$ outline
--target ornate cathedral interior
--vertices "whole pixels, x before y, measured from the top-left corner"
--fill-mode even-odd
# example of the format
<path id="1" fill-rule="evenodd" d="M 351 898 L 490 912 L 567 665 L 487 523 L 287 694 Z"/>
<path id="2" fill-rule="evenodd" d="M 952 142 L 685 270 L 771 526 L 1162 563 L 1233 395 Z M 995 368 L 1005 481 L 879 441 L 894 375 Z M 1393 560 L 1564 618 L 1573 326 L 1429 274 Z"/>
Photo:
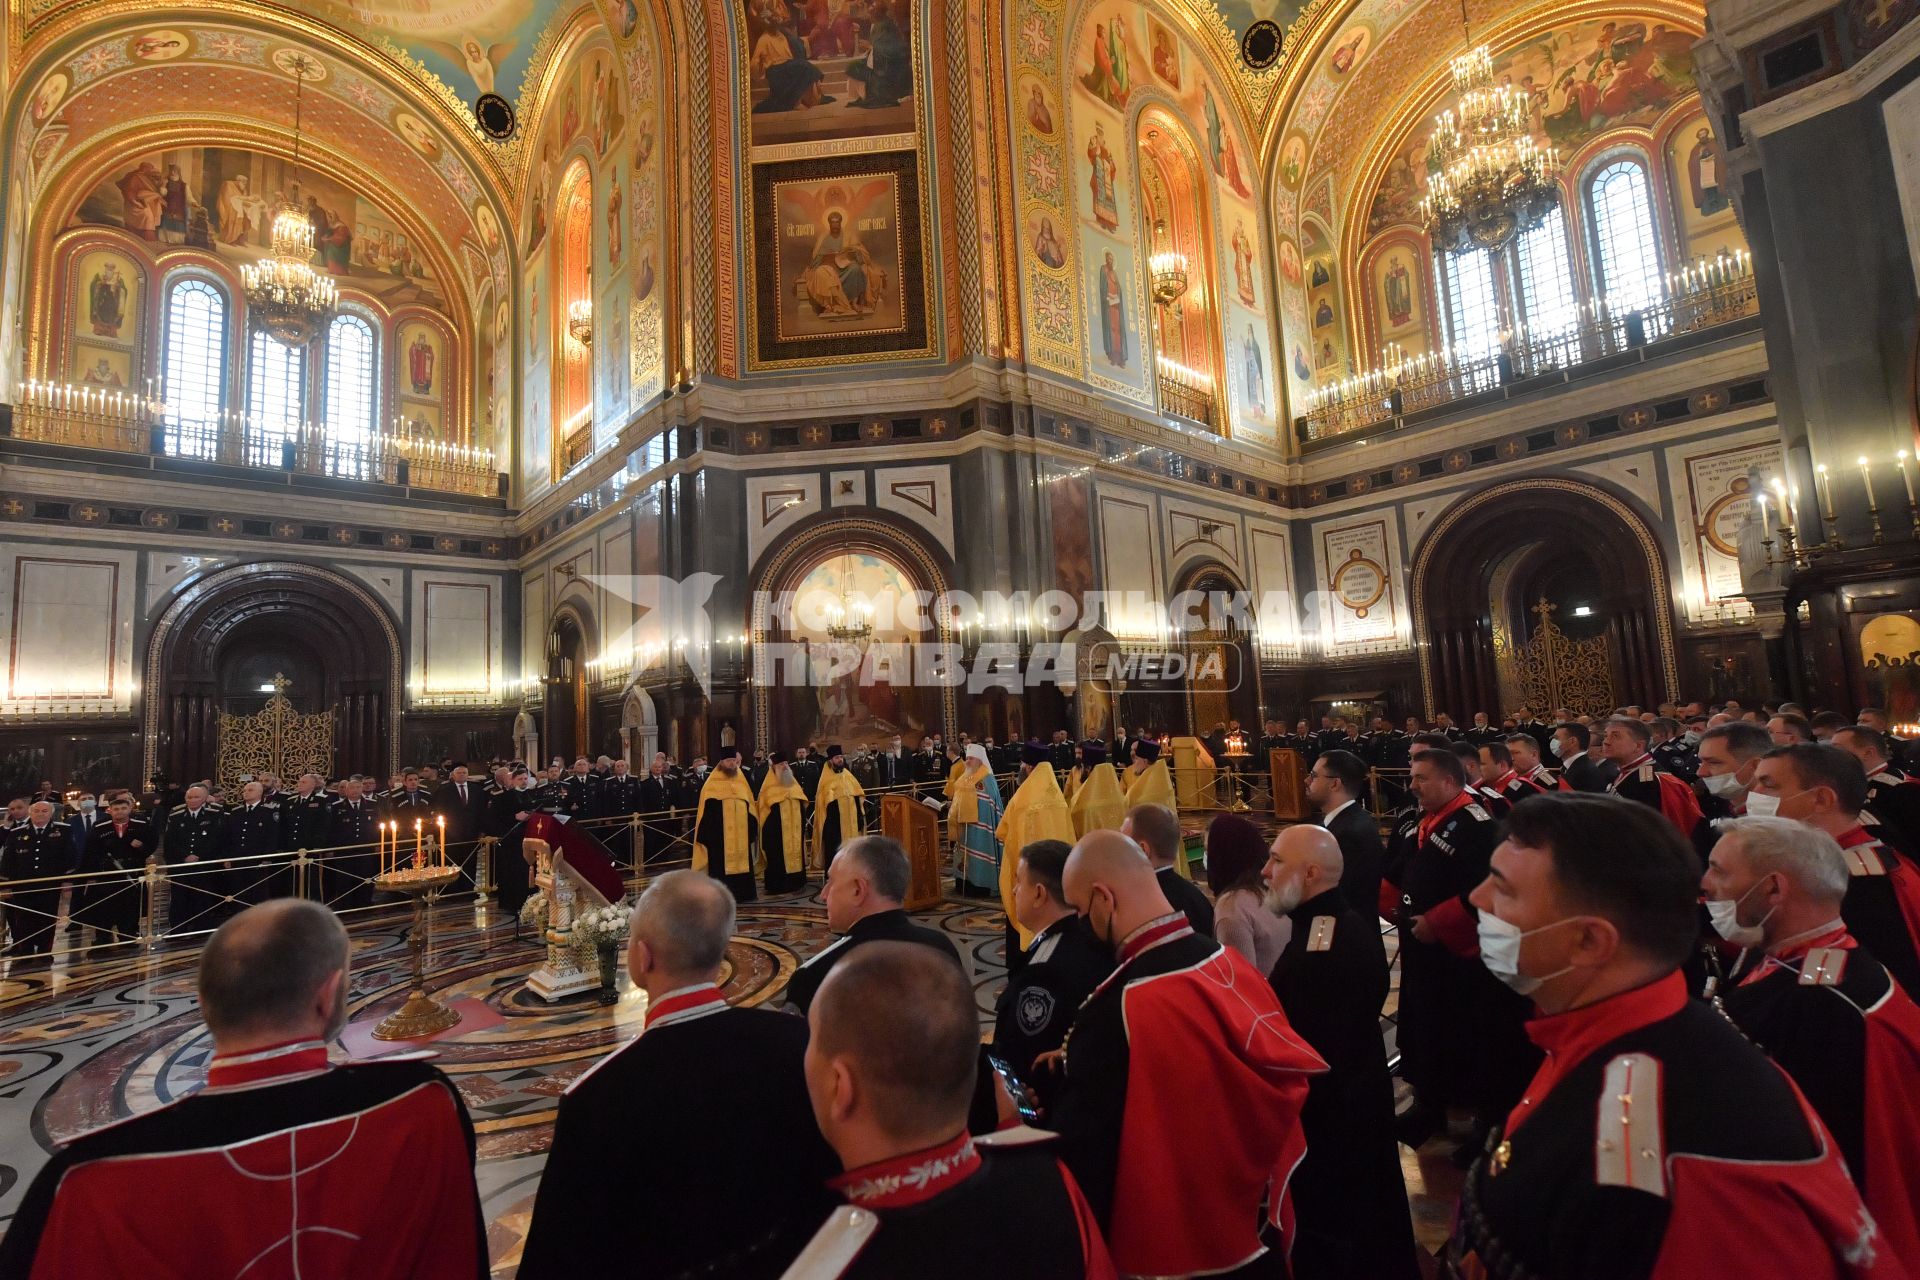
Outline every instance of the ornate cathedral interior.
<path id="1" fill-rule="evenodd" d="M 959 954 L 988 1051 L 1027 930 L 1008 906 L 1020 849 L 994 820 L 1044 761 L 1068 801 L 1104 757 L 1126 791 L 1163 760 L 1185 874 L 1217 901 L 1211 826 L 1231 814 L 1268 843 L 1316 812 L 1327 753 L 1349 751 L 1366 770 L 1354 799 L 1390 842 L 1427 732 L 1480 747 L 1533 733 L 1548 784 L 1623 711 L 1701 801 L 1700 731 L 1756 716 L 1778 744 L 1871 727 L 1895 779 L 1920 716 L 1920 5 L 1902 0 L 620 0 L 228 0 L 159 6 L 11 0 L 0 55 L 0 770 L 9 946 L 0 977 L 0 1221 L 65 1142 L 202 1090 L 216 1052 L 195 985 L 201 948 L 240 909 L 283 896 L 322 902 L 347 926 L 352 962 L 335 1062 L 426 1048 L 470 1115 L 489 1274 L 518 1272 L 563 1096 L 646 1025 L 650 997 L 610 939 L 582 950 L 590 915 L 687 866 L 722 876 L 741 902 L 717 983 L 732 1006 L 780 1008 L 797 973 L 835 940 L 825 868 L 856 831 L 895 836 L 912 861 L 908 911 Z M 1483 1274 L 1447 1257 L 1476 1128 L 1459 1114 L 1397 1150 L 1422 1276 Z M 1412 921 L 1359 902 L 1392 966 L 1379 1027 L 1403 1122 L 1399 961 Z M 122 792 L 153 836 L 109 857 L 86 842 Z M 743 776 L 752 847 L 705 823 Z M 47 856 L 34 800 L 79 834 Z M 792 765 L 793 826 L 764 793 Z"/>

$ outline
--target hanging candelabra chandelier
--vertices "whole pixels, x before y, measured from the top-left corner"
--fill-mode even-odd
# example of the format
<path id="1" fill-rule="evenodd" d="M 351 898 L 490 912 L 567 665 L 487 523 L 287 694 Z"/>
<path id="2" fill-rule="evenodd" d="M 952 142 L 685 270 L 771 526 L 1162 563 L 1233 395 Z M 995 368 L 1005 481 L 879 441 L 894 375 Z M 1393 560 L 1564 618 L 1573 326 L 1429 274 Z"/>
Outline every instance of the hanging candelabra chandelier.
<path id="1" fill-rule="evenodd" d="M 1154 242 L 1164 246 L 1150 256 L 1150 277 L 1153 296 L 1160 306 L 1170 306 L 1186 293 L 1188 286 L 1188 263 L 1186 257 L 1171 246 L 1164 221 L 1156 220 L 1153 228 Z"/>
<path id="2" fill-rule="evenodd" d="M 1428 193 L 1421 203 L 1422 218 L 1435 247 L 1455 254 L 1497 249 L 1540 225 L 1559 203 L 1557 151 L 1537 145 L 1531 131 L 1531 111 L 1527 95 L 1495 82 L 1490 47 L 1473 45 L 1463 0 L 1462 17 L 1470 49 L 1450 62 L 1456 104 L 1437 117 L 1428 150 Z"/>
<path id="3" fill-rule="evenodd" d="M 312 267 L 316 252 L 314 229 L 310 215 L 289 198 L 277 207 L 271 226 L 269 255 L 257 263 L 242 265 L 241 272 L 251 322 L 285 345 L 296 348 L 310 342 L 331 319 L 336 310 L 337 294 L 333 280 Z M 288 191 L 297 189 L 300 171 L 301 117 L 302 92 L 308 73 L 318 68 L 304 55 L 295 55 L 290 64 L 296 80 L 296 108 L 292 170 Z"/>
<path id="4" fill-rule="evenodd" d="M 867 602 L 853 600 L 851 592 L 852 556 L 850 550 L 843 553 L 839 600 L 829 605 L 828 635 L 834 642 L 842 644 L 857 644 L 869 640 L 873 633 L 873 609 Z"/>

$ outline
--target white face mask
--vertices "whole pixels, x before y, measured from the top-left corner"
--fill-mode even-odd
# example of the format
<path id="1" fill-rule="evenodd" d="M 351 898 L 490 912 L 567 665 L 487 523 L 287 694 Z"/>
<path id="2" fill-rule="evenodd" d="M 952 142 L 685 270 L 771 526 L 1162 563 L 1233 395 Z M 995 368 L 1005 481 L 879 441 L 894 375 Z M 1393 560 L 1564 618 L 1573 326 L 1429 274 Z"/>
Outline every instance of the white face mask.
<path id="1" fill-rule="evenodd" d="M 1700 780 L 1706 788 L 1709 794 L 1717 798 L 1730 800 L 1737 796 L 1745 789 L 1738 779 L 1737 771 L 1713 775 L 1702 775 Z"/>
<path id="2" fill-rule="evenodd" d="M 1526 931 L 1499 918 L 1489 911 L 1481 911 L 1478 916 L 1477 931 L 1482 961 L 1495 976 L 1518 994 L 1529 995 L 1544 983 L 1571 971 L 1573 966 L 1567 966 L 1550 974 L 1532 978 L 1519 972 L 1519 958 L 1522 942 L 1526 938 L 1581 918 L 1571 917 Z"/>
<path id="3" fill-rule="evenodd" d="M 1739 906 L 1764 882 L 1764 877 L 1736 899 L 1726 900 L 1711 900 L 1705 903 L 1712 924 L 1717 933 L 1729 943 L 1745 948 L 1761 945 L 1764 940 L 1763 926 L 1775 911 L 1771 908 L 1759 923 L 1750 926 L 1738 924 L 1737 915 Z"/>
<path id="4" fill-rule="evenodd" d="M 1549 740 L 1549 746 L 1552 753 L 1556 758 L 1561 757 L 1564 753 L 1561 739 L 1555 738 Z"/>
<path id="5" fill-rule="evenodd" d="M 1777 817 L 1781 802 L 1793 796 L 1784 797 L 1754 792 L 1747 795 L 1745 807 L 1746 815 L 1754 817 Z"/>

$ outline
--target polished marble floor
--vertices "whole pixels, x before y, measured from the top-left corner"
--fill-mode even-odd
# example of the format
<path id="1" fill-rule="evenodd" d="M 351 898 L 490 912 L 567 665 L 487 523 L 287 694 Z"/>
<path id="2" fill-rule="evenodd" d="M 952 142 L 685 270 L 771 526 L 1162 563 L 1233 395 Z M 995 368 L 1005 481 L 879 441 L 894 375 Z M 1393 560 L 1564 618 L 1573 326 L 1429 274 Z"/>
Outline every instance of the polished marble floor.
<path id="1" fill-rule="evenodd" d="M 194 962 L 200 938 L 145 953 L 130 950 L 9 965 L 0 975 L 0 1221 L 8 1218 L 53 1145 L 113 1120 L 163 1104 L 202 1085 L 211 1045 L 194 996 Z M 646 998 L 620 978 L 620 1000 L 604 1007 L 588 995 L 550 1006 L 525 991 L 522 979 L 541 959 L 538 947 L 486 903 L 448 901 L 434 911 L 428 963 L 433 986 L 444 998 L 481 1000 L 500 1020 L 434 1041 L 442 1067 L 455 1079 L 471 1111 L 478 1135 L 478 1178 L 490 1227 L 490 1247 L 496 1280 L 510 1280 L 516 1266 L 558 1099 L 573 1079 L 639 1031 Z M 805 892 L 743 905 L 721 983 L 731 1001 L 750 1005 L 777 999 L 793 969 L 830 939 L 815 885 Z M 393 907 L 353 921 L 353 1021 L 382 1017 L 405 1000 L 411 913 Z M 1004 978 L 1002 927 L 997 904 L 955 898 L 918 917 L 953 937 L 969 966 L 985 1025 Z M 1403 1151 L 1418 1235 L 1430 1249 L 1442 1239 L 1460 1176 L 1446 1161 L 1447 1143 L 1438 1140 L 1418 1154 Z"/>

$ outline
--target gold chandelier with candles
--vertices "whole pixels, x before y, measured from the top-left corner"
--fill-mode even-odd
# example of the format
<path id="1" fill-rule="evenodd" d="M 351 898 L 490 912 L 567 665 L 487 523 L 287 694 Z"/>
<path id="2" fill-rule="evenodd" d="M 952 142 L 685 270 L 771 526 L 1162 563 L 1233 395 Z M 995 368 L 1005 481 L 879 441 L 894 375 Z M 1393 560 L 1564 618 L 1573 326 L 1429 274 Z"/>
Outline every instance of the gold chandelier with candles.
<path id="1" fill-rule="evenodd" d="M 1164 246 L 1150 256 L 1150 274 L 1153 296 L 1161 306 L 1170 306 L 1186 293 L 1188 286 L 1188 265 L 1186 257 L 1171 246 L 1164 221 L 1157 220 L 1153 226 L 1154 240 Z"/>
<path id="2" fill-rule="evenodd" d="M 243 265 L 241 271 L 251 321 L 281 343 L 293 348 L 310 342 L 334 316 L 338 298 L 333 280 L 312 267 L 316 252 L 313 224 L 307 212 L 289 198 L 277 208 L 271 227 L 269 256 L 256 263 Z M 301 102 L 305 80 L 319 67 L 303 54 L 294 54 L 289 64 L 296 80 L 296 107 L 292 169 L 289 190 L 296 189 L 300 172 Z"/>
<path id="3" fill-rule="evenodd" d="M 1539 225 L 1559 203 L 1557 151 L 1537 145 L 1531 131 L 1531 110 L 1527 94 L 1495 83 L 1490 47 L 1480 44 L 1450 62 L 1456 103 L 1437 117 L 1428 150 L 1428 193 L 1421 203 L 1422 218 L 1435 247 L 1451 253 L 1498 250 Z"/>

